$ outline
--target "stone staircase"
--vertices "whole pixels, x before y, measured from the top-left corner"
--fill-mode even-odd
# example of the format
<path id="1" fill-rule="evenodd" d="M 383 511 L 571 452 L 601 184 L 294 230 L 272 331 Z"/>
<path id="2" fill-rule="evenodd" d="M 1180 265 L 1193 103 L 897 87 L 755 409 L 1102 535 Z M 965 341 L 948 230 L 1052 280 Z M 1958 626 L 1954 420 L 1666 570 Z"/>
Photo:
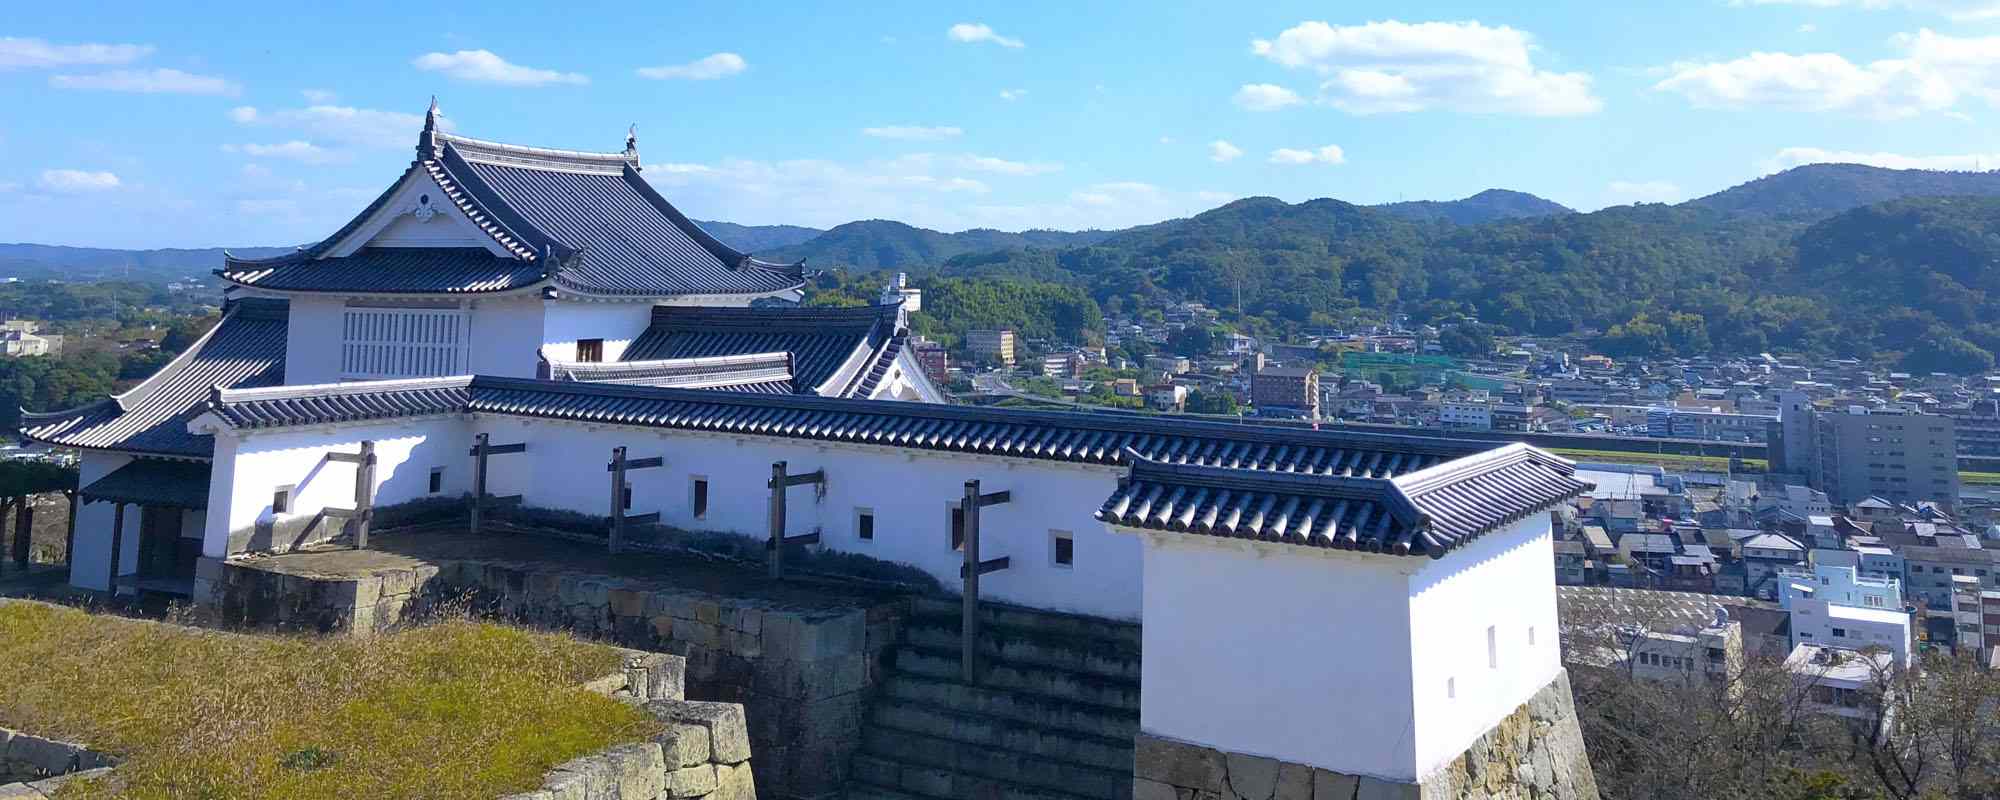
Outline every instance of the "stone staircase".
<path id="1" fill-rule="evenodd" d="M 982 610 L 981 641 L 985 673 L 978 686 L 962 683 L 960 663 L 960 606 L 952 600 L 918 599 L 893 655 L 893 661 L 863 723 L 863 748 L 854 757 L 846 798 L 855 800 L 1130 800 L 1134 741 L 1139 721 L 1140 627 L 1134 624 L 991 605 Z"/>

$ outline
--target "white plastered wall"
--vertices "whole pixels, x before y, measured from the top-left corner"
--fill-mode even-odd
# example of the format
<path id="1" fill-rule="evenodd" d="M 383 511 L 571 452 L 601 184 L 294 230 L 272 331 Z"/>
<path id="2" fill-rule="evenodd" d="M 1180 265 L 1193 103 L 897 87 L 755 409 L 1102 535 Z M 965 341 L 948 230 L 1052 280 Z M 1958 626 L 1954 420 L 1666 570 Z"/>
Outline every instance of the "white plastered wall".
<path id="1" fill-rule="evenodd" d="M 1415 775 L 1426 776 L 1442 767 L 1550 682 L 1561 669 L 1557 627 L 1557 599 L 1549 515 L 1538 513 L 1482 536 L 1436 560 L 1425 559 L 1410 583 L 1412 684 L 1418 728 Z M 1488 628 L 1493 632 L 1493 659 L 1489 661 Z"/>
<path id="2" fill-rule="evenodd" d="M 70 558 L 70 583 L 77 587 L 101 591 L 108 590 L 109 558 L 115 509 L 111 502 L 83 503 L 78 509 L 73 553 Z M 82 451 L 79 462 L 79 486 L 87 486 L 131 462 L 133 458 L 123 454 L 92 451 Z M 121 544 L 120 575 L 133 574 L 137 568 L 141 514 L 136 506 L 127 506 Z"/>
<path id="3" fill-rule="evenodd" d="M 609 362 L 620 360 L 626 347 L 650 326 L 653 305 L 647 303 L 625 302 L 578 302 L 559 300 L 545 301 L 541 345 L 544 355 L 552 360 L 574 361 L 578 339 L 603 339 L 603 360 Z"/>
<path id="4" fill-rule="evenodd" d="M 1158 621 L 1145 628 L 1141 727 L 1147 734 L 1359 775 L 1412 783 L 1434 772 L 1555 678 L 1559 669 L 1553 564 L 1547 515 L 1536 514 L 1477 539 L 1441 559 L 1364 554 L 1176 533 L 1145 532 L 1145 618 Z M 1494 631 L 1496 660 L 1488 661 L 1487 628 Z"/>
<path id="5" fill-rule="evenodd" d="M 480 298 L 470 301 L 468 344 L 469 373 L 506 377 L 534 377 L 538 363 L 536 351 L 542 344 L 543 300 L 531 295 Z M 387 307 L 399 305 L 390 301 L 335 295 L 299 295 L 291 297 L 287 337 L 285 384 L 306 385 L 341 382 L 343 316 L 350 302 Z"/>

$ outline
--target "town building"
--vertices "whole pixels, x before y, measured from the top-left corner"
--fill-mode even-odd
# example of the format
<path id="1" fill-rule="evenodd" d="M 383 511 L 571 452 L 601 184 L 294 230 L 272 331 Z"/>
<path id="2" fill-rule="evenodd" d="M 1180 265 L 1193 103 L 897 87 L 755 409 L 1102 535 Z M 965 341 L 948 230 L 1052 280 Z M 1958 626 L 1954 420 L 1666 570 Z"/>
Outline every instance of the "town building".
<path id="1" fill-rule="evenodd" d="M 1959 492 L 1957 446 L 1951 417 L 1850 406 L 1842 409 L 1811 412 L 1808 428 L 1811 454 L 1806 467 L 1812 487 L 1826 492 L 1838 504 L 1849 504 L 1874 495 L 1895 503 L 1937 502 L 1948 510 L 1956 503 Z"/>
<path id="2" fill-rule="evenodd" d="M 0 354 L 10 357 L 54 355 L 60 355 L 63 336 L 40 335 L 40 323 L 32 320 L 13 319 L 0 322 Z"/>
<path id="3" fill-rule="evenodd" d="M 1013 367 L 1016 359 L 1016 339 L 1014 331 L 1007 329 L 995 330 L 969 330 L 966 334 L 965 343 L 969 358 L 978 363 Z"/>
<path id="4" fill-rule="evenodd" d="M 1845 718 L 1865 726 L 1881 725 L 1881 695 L 1883 684 L 1899 667 L 1890 653 L 1812 643 L 1800 643 L 1786 657 L 1785 666 L 1803 690 L 1807 707 L 1815 711 Z"/>
<path id="5" fill-rule="evenodd" d="M 1320 419 L 1319 375 L 1316 369 L 1296 367 L 1267 367 L 1251 376 L 1251 400 L 1260 416 L 1281 416 Z"/>
<path id="6" fill-rule="evenodd" d="M 1483 397 L 1440 401 L 1438 408 L 1438 424 L 1442 427 L 1450 429 L 1481 430 L 1492 430 L 1494 426 L 1493 407 L 1490 401 Z"/>
<path id="7" fill-rule="evenodd" d="M 948 349 L 941 343 L 933 341 L 921 336 L 913 337 L 910 345 L 913 354 L 923 373 L 933 384 L 941 386 L 949 382 L 949 362 Z"/>

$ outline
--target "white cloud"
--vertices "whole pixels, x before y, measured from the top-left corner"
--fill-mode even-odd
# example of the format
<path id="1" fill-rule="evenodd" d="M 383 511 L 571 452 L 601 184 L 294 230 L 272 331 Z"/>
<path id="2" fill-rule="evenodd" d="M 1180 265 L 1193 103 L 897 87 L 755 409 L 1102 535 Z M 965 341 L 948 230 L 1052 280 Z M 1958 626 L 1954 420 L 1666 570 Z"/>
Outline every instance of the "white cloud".
<path id="1" fill-rule="evenodd" d="M 41 171 L 37 185 L 44 190 L 59 193 L 81 193 L 105 191 L 120 188 L 121 182 L 116 174 L 106 171 L 92 171 L 69 169 L 49 169 Z"/>
<path id="2" fill-rule="evenodd" d="M 1028 176 L 1045 174 L 1060 171 L 1063 165 L 1054 163 L 1013 161 L 994 157 L 971 155 L 957 157 L 955 163 L 964 169 L 999 174 L 1019 176 Z"/>
<path id="3" fill-rule="evenodd" d="M 1268 161 L 1275 164 L 1298 165 L 1318 163 L 1322 164 L 1337 165 L 1345 163 L 1344 151 L 1338 145 L 1326 145 L 1316 149 L 1279 148 L 1272 151 L 1269 156 Z"/>
<path id="4" fill-rule="evenodd" d="M 949 156 L 925 157 L 920 154 L 888 160 L 845 162 L 812 159 L 769 161 L 735 159 L 699 164 L 649 165 L 643 175 L 685 211 L 699 218 L 754 223 L 783 223 L 829 226 L 860 219 L 881 218 L 947 231 L 986 227 L 1005 229 L 1123 227 L 1192 214 L 1217 204 L 1216 194 L 1177 191 L 1131 182 L 1097 183 L 993 200 L 1002 192 L 962 173 L 963 163 Z M 1045 189 L 1047 185 L 1037 180 L 1030 188 Z"/>
<path id="5" fill-rule="evenodd" d="M 420 70 L 441 72 L 460 80 L 518 86 L 541 86 L 555 84 L 584 84 L 589 82 L 586 75 L 523 66 L 510 63 L 491 51 L 482 50 L 463 50 L 452 53 L 431 52 L 414 59 L 411 64 Z"/>
<path id="6" fill-rule="evenodd" d="M 1812 112 L 1844 112 L 1879 118 L 1903 118 L 1929 112 L 1948 112 L 1970 96 L 2000 107 L 2000 36 L 1954 37 L 1924 29 L 1914 34 L 1900 34 L 1890 39 L 1903 56 L 1858 64 L 1837 53 L 1800 54 L 1757 52 L 1728 61 L 1678 62 L 1665 69 L 1668 76 L 1656 83 L 1654 89 L 1680 94 L 1696 107 L 1732 109 L 1754 108 Z"/>
<path id="7" fill-rule="evenodd" d="M 333 90 L 319 89 L 304 89 L 300 93 L 309 105 L 327 105 L 337 101 L 337 95 Z"/>
<path id="8" fill-rule="evenodd" d="M 79 75 L 63 74 L 50 76 L 49 82 L 52 87 L 64 89 L 131 92 L 146 93 L 166 93 L 234 96 L 239 90 L 235 84 L 223 78 L 193 74 L 170 68 L 157 68 L 148 70 L 116 70 L 100 73 Z"/>
<path id="9" fill-rule="evenodd" d="M 1245 153 L 1242 149 L 1225 140 L 1217 140 L 1210 143 L 1209 148 L 1209 157 L 1211 161 L 1222 163 L 1231 162 Z"/>
<path id="10" fill-rule="evenodd" d="M 149 45 L 91 43 L 64 45 L 55 44 L 36 38 L 0 37 L 0 70 L 85 65 L 115 65 L 131 63 L 152 53 L 155 49 Z"/>
<path id="11" fill-rule="evenodd" d="M 374 148 L 407 148 L 413 146 L 424 121 L 424 115 L 341 106 L 326 105 L 266 112 L 250 107 L 240 107 L 229 112 L 230 118 L 241 124 L 283 128 L 307 133 L 317 140 L 352 146 Z M 448 118 L 439 122 L 447 130 L 453 126 Z"/>
<path id="12" fill-rule="evenodd" d="M 1233 96 L 1234 103 L 1246 110 L 1264 112 L 1277 110 L 1302 102 L 1297 93 L 1287 88 L 1267 83 L 1242 85 Z"/>
<path id="13" fill-rule="evenodd" d="M 1668 181 L 1655 180 L 1651 181 L 1612 181 L 1607 188 L 1611 196 L 1625 202 L 1674 202 L 1685 198 L 1685 194 L 1679 186 Z"/>
<path id="14" fill-rule="evenodd" d="M 1024 89 L 1004 89 L 999 92 L 999 97 L 1004 100 L 1011 101 L 1021 99 L 1027 95 L 1028 91 Z"/>
<path id="15" fill-rule="evenodd" d="M 1984 171 L 2000 168 L 2000 153 L 1978 153 L 1939 155 L 1912 155 L 1884 152 L 1864 152 L 1831 150 L 1808 147 L 1788 147 L 1781 150 L 1760 165 L 1766 173 L 1778 172 L 1801 165 L 1823 163 L 1853 163 L 1893 169 L 1949 170 L 1956 171 Z"/>
<path id="16" fill-rule="evenodd" d="M 747 69 L 747 62 L 738 54 L 731 52 L 719 52 L 689 63 L 679 65 L 638 68 L 637 74 L 642 77 L 653 79 L 713 80 L 742 73 Z"/>
<path id="17" fill-rule="evenodd" d="M 957 137 L 963 134 L 963 129 L 953 126 L 881 126 L 862 129 L 863 134 L 871 137 L 901 140 L 934 140 Z"/>
<path id="18" fill-rule="evenodd" d="M 324 163 L 333 159 L 333 154 L 321 147 L 305 140 L 292 140 L 286 142 L 271 144 L 226 144 L 221 147 L 224 152 L 244 155 L 259 158 L 273 158 L 293 160 L 309 163 Z"/>
<path id="19" fill-rule="evenodd" d="M 1024 48 L 1024 42 L 1019 39 L 1007 37 L 998 34 L 988 25 L 981 23 L 958 23 L 951 26 L 947 31 L 948 38 L 960 42 L 971 43 L 988 42 L 1009 48 Z"/>
<path id="20" fill-rule="evenodd" d="M 1274 40 L 1254 39 L 1251 52 L 1288 68 L 1310 70 L 1323 77 L 1318 100 L 1354 114 L 1439 110 L 1552 116 L 1595 113 L 1603 103 L 1591 93 L 1591 77 L 1583 72 L 1557 72 L 1536 68 L 1531 55 L 1536 49 L 1530 34 L 1505 26 L 1489 27 L 1477 21 L 1408 23 L 1390 20 L 1345 27 L 1310 20 L 1281 32 Z"/>
<path id="21" fill-rule="evenodd" d="M 1739 6 L 1786 5 L 1820 8 L 1848 7 L 1866 10 L 1889 10 L 1894 9 L 1939 14 L 1955 21 L 1974 21 L 2000 19 L 2000 1 L 1992 0 L 1732 0 L 1731 5 Z"/>
<path id="22" fill-rule="evenodd" d="M 1802 23 L 1796 29 L 1799 34 L 1810 34 L 1817 31 L 1817 26 L 1812 23 Z"/>

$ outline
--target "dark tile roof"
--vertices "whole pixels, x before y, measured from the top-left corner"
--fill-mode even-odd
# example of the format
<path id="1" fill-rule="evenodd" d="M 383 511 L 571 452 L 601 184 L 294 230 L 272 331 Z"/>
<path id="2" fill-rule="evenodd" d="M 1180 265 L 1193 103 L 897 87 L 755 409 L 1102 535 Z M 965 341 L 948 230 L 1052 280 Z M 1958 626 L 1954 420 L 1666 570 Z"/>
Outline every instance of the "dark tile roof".
<path id="1" fill-rule="evenodd" d="M 102 501 L 195 509 L 206 508 L 210 483 L 210 465 L 206 463 L 139 458 L 108 474 L 82 489 L 84 501 Z"/>
<path id="2" fill-rule="evenodd" d="M 208 404 L 226 423 L 245 429 L 471 412 L 586 421 L 599 423 L 858 443 L 1110 465 L 1124 463 L 1126 448 L 1157 461 L 1327 476 L 1393 476 L 1482 451 L 1486 443 L 1426 437 L 1338 431 L 1312 431 L 1113 413 L 1031 411 L 795 395 L 774 396 L 729 392 L 478 376 L 218 392 Z"/>
<path id="3" fill-rule="evenodd" d="M 792 354 L 792 381 L 797 393 L 865 398 L 873 389 L 906 341 L 906 332 L 900 330 L 897 304 L 844 308 L 785 306 L 738 308 L 656 306 L 650 327 L 626 348 L 623 358 L 630 360 L 703 358 L 745 353 L 786 352 Z"/>
<path id="4" fill-rule="evenodd" d="M 416 159 L 400 179 L 334 235 L 292 254 L 266 259 L 226 259 L 218 275 L 239 283 L 284 291 L 374 291 L 443 293 L 505 290 L 551 281 L 555 286 L 586 294 L 628 296 L 727 294 L 766 294 L 797 288 L 803 283 L 803 265 L 766 263 L 721 243 L 680 212 L 641 177 L 636 151 L 611 154 L 553 150 L 489 142 L 436 132 L 432 116 L 420 136 Z M 397 186 L 414 174 L 427 175 L 443 189 L 444 198 L 519 263 L 510 267 L 473 269 L 449 249 L 404 257 L 427 262 L 381 265 L 412 274 L 365 274 L 366 263 L 301 269 L 302 263 L 324 260 L 334 245 L 354 233 L 393 198 Z"/>
<path id="5" fill-rule="evenodd" d="M 610 362 L 548 362 L 549 377 L 555 380 L 682 388 L 716 389 L 788 395 L 794 391 L 790 353 L 774 352 L 697 358 Z"/>
<path id="6" fill-rule="evenodd" d="M 1546 509 L 1583 491 L 1588 485 L 1575 479 L 1569 461 L 1519 443 L 1405 473 L 1352 477 L 1163 463 L 1129 453 L 1130 472 L 1096 515 L 1103 522 L 1128 527 L 1342 549 L 1436 557 L 1488 531 Z"/>
<path id="7" fill-rule="evenodd" d="M 347 257 L 317 259 L 300 257 L 281 262 L 235 262 L 217 274 L 239 285 L 285 291 L 392 293 L 478 293 L 508 291 L 536 285 L 546 279 L 541 262 L 499 258 L 483 248 L 367 248 Z"/>
<path id="8" fill-rule="evenodd" d="M 533 228 L 571 252 L 555 275 L 557 285 L 588 293 L 626 295 L 769 293 L 794 288 L 802 284 L 802 266 L 765 263 L 724 245 L 678 211 L 643 179 L 638 168 L 627 162 L 607 163 L 521 152 L 527 149 L 441 136 L 444 141 L 442 166 L 488 208 L 504 206 Z"/>
<path id="9" fill-rule="evenodd" d="M 246 299 L 232 301 L 221 322 L 172 362 L 128 392 L 80 408 L 48 413 L 24 413 L 21 432 L 28 438 L 60 446 L 206 458 L 212 455 L 212 437 L 188 433 L 187 422 L 201 411 L 212 387 L 264 387 L 283 383 L 288 306 L 284 300 Z"/>

